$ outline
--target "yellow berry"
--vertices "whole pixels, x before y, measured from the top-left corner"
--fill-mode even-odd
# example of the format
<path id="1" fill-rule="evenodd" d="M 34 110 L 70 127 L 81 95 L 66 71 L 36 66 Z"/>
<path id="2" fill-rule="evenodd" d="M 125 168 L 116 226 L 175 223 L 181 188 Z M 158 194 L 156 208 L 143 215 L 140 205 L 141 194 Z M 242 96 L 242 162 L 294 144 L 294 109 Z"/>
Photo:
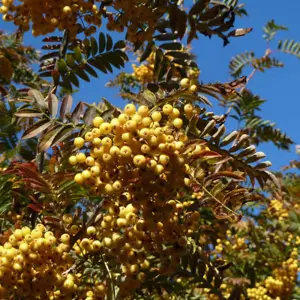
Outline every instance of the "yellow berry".
<path id="1" fill-rule="evenodd" d="M 197 92 L 197 88 L 198 89 L 196 85 L 191 85 L 189 88 L 190 91 L 193 92 Z"/>
<path id="2" fill-rule="evenodd" d="M 143 117 L 146 117 L 148 115 L 149 109 L 147 106 L 143 105 L 139 107 L 138 110 L 138 114 Z"/>
<path id="3" fill-rule="evenodd" d="M 75 155 L 73 155 L 69 157 L 69 163 L 72 165 L 76 165 L 77 163 L 77 159 Z"/>
<path id="4" fill-rule="evenodd" d="M 72 14 L 72 10 L 70 6 L 67 6 L 63 7 L 63 14 L 66 16 L 68 16 Z"/>
<path id="5" fill-rule="evenodd" d="M 84 179 L 89 179 L 91 176 L 91 172 L 88 170 L 84 170 L 82 173 L 83 180 Z"/>
<path id="6" fill-rule="evenodd" d="M 101 134 L 109 134 L 111 132 L 112 128 L 111 124 L 110 124 L 106 122 L 102 123 L 100 126 L 100 130 Z"/>
<path id="7" fill-rule="evenodd" d="M 62 243 L 67 244 L 69 243 L 70 239 L 70 235 L 68 234 L 63 234 L 60 239 Z"/>
<path id="8" fill-rule="evenodd" d="M 184 88 L 188 88 L 190 84 L 190 80 L 187 78 L 183 78 L 180 82 L 180 86 Z"/>
<path id="9" fill-rule="evenodd" d="M 84 182 L 84 178 L 83 178 L 82 174 L 79 173 L 74 176 L 74 181 L 79 184 L 82 184 Z"/>
<path id="10" fill-rule="evenodd" d="M 96 234 L 96 228 L 93 226 L 89 226 L 87 229 L 87 235 L 91 236 Z"/>
<path id="11" fill-rule="evenodd" d="M 165 104 L 163 107 L 163 113 L 166 115 L 170 115 L 173 111 L 173 106 L 169 104 Z"/>
<path id="12" fill-rule="evenodd" d="M 155 122 L 159 122 L 161 120 L 162 116 L 162 114 L 160 112 L 156 111 L 152 113 L 151 116 L 152 120 Z"/>
<path id="13" fill-rule="evenodd" d="M 132 152 L 131 148 L 128 146 L 123 146 L 120 150 L 120 154 L 122 157 L 127 158 L 131 156 Z"/>
<path id="14" fill-rule="evenodd" d="M 99 127 L 104 121 L 102 117 L 98 116 L 94 118 L 93 121 L 93 126 L 99 128 Z"/>
<path id="15" fill-rule="evenodd" d="M 85 162 L 86 158 L 86 155 L 84 153 L 80 152 L 81 153 L 77 153 L 76 156 L 77 163 L 81 163 Z"/>
<path id="16" fill-rule="evenodd" d="M 89 156 L 85 159 L 87 160 L 85 161 L 88 166 L 94 166 L 95 165 L 95 161 L 93 157 Z"/>
<path id="17" fill-rule="evenodd" d="M 133 115 L 136 111 L 136 106 L 135 108 L 134 104 L 127 104 L 124 109 L 125 114 L 128 115 Z"/>
<path id="18" fill-rule="evenodd" d="M 74 143 L 75 147 L 80 148 L 82 148 L 84 146 L 85 140 L 81 137 L 77 137 L 74 139 Z"/>
<path id="19" fill-rule="evenodd" d="M 178 128 L 178 129 L 182 127 L 183 123 L 182 119 L 181 118 L 178 118 L 174 119 L 173 123 L 174 127 Z"/>
<path id="20" fill-rule="evenodd" d="M 85 141 L 90 142 L 94 139 L 94 136 L 92 132 L 87 132 L 85 135 Z"/>
<path id="21" fill-rule="evenodd" d="M 133 158 L 133 162 L 136 166 L 141 167 L 145 165 L 146 164 L 146 160 L 145 156 L 141 155 L 137 155 Z"/>
<path id="22" fill-rule="evenodd" d="M 100 167 L 96 165 L 94 166 L 92 166 L 90 170 L 91 174 L 91 176 L 93 176 L 94 177 L 99 175 L 100 173 Z"/>

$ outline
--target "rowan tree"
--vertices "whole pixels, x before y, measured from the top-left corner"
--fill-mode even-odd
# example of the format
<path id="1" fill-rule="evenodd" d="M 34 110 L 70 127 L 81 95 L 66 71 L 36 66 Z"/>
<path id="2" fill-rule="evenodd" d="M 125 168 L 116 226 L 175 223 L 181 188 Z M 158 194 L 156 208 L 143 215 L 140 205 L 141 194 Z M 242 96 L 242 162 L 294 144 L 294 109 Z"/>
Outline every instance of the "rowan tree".
<path id="1" fill-rule="evenodd" d="M 258 148 L 261 143 L 270 142 L 280 149 L 289 149 L 294 142 L 271 122 L 257 114 L 264 101 L 246 87 L 257 71 L 283 66 L 269 47 L 261 58 L 249 52 L 236 56 L 229 64 L 232 81 L 224 83 L 204 83 L 199 79 L 200 71 L 192 49 L 193 39 L 218 36 L 226 46 L 234 38 L 244 39 L 252 28 L 235 28 L 235 19 L 247 14 L 243 5 L 233 0 L 214 1 L 198 0 L 188 9 L 184 1 L 150 1 L 136 0 L 118 1 L 48 0 L 44 1 L 26 0 L 14 3 L 10 0 L 2 0 L 1 12 L 5 21 L 13 22 L 17 29 L 14 35 L 0 34 L 0 88 L 1 95 L 0 142 L 1 150 L 0 205 L 1 226 L 0 259 L 0 294 L 1 299 L 284 299 L 300 299 L 298 284 L 300 232 L 299 174 L 295 173 L 272 173 L 268 168 L 272 165 Z M 132 73 L 121 72 L 106 86 L 120 88 L 120 96 L 126 101 L 123 107 L 117 107 L 107 100 L 91 104 L 88 98 L 73 105 L 73 92 L 81 87 L 81 82 L 123 68 L 129 59 L 136 57 Z M 23 46 L 23 33 L 30 30 L 33 36 L 44 36 L 41 56 L 34 48 Z M 278 50 L 300 56 L 300 44 L 294 41 L 278 41 Z M 275 39 L 276 31 L 287 29 L 270 20 L 264 28 L 264 40 Z M 227 111 L 222 116 L 211 112 L 212 97 Z M 235 132 L 226 129 L 230 117 L 240 124 Z M 124 40 L 115 40 L 113 31 L 124 32 Z M 246 65 L 253 69 L 249 76 L 242 76 Z M 300 168 L 296 159 L 285 169 Z M 31 67 L 37 59 L 40 63 L 39 71 Z"/>

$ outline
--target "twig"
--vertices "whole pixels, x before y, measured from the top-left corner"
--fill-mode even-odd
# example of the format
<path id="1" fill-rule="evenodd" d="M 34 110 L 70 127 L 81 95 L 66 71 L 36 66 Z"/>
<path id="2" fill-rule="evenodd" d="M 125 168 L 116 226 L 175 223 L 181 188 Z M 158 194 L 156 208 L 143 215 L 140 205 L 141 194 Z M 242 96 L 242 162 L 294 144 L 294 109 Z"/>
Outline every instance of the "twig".
<path id="1" fill-rule="evenodd" d="M 102 259 L 107 272 L 110 279 L 110 282 L 112 293 L 113 298 L 111 299 L 115 300 L 116 299 L 115 290 L 113 282 L 113 278 L 111 274 L 110 270 L 107 263 L 106 262 L 103 255 L 102 254 Z"/>
<path id="2" fill-rule="evenodd" d="M 223 207 L 229 211 L 233 214 L 237 216 L 238 216 L 238 214 L 225 205 L 211 193 L 209 193 L 211 192 L 207 190 L 206 187 L 204 187 L 201 183 L 194 179 L 203 189 L 206 193 L 210 196 L 218 203 Z"/>

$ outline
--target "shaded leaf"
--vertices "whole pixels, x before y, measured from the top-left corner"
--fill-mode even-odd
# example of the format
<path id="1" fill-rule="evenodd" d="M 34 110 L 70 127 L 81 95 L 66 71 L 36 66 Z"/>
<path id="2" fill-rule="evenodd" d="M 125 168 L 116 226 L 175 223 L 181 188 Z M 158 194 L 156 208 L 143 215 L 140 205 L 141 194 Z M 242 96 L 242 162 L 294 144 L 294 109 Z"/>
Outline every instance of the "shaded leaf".
<path id="1" fill-rule="evenodd" d="M 52 121 L 50 121 L 47 119 L 43 119 L 37 122 L 33 125 L 25 130 L 22 136 L 22 139 L 26 139 L 31 138 L 41 133 L 49 127 L 52 123 Z"/>
<path id="2" fill-rule="evenodd" d="M 82 79 L 88 82 L 90 82 L 89 76 L 84 72 L 84 70 L 79 67 L 78 67 L 74 69 L 74 71 L 76 74 L 77 75 Z"/>
<path id="3" fill-rule="evenodd" d="M 76 106 L 71 116 L 71 121 L 75 123 L 76 125 L 79 122 L 81 117 L 82 117 L 84 110 L 84 104 L 81 102 L 79 102 Z"/>
<path id="4" fill-rule="evenodd" d="M 37 90 L 33 90 L 33 89 L 29 91 L 29 95 L 33 95 L 32 96 L 39 107 L 42 111 L 45 111 L 47 108 L 47 104 L 45 100 L 43 95 Z"/>
<path id="5" fill-rule="evenodd" d="M 106 40 L 105 35 L 101 32 L 99 35 L 99 46 L 98 44 L 99 48 L 99 53 L 101 54 L 105 49 L 106 44 Z"/>
<path id="6" fill-rule="evenodd" d="M 67 95 L 63 97 L 62 103 L 60 109 L 60 117 L 64 122 L 66 119 L 66 114 L 67 114 L 71 111 L 73 99 L 71 95 Z"/>
<path id="7" fill-rule="evenodd" d="M 48 131 L 48 132 L 41 137 L 38 147 L 38 152 L 46 151 L 52 144 L 55 138 L 64 128 L 63 126 L 59 125 L 55 125 L 54 127 L 49 130 Z"/>
<path id="8" fill-rule="evenodd" d="M 151 42 L 148 43 L 143 53 L 140 57 L 140 62 L 142 62 L 148 58 L 152 52 L 153 50 L 153 48 L 155 44 L 152 40 Z"/>
<path id="9" fill-rule="evenodd" d="M 80 84 L 78 79 L 76 75 L 72 72 L 70 72 L 68 76 L 71 83 L 77 87 L 79 87 Z"/>
<path id="10" fill-rule="evenodd" d="M 164 34 L 160 34 L 153 37 L 154 40 L 161 41 L 173 40 L 177 38 L 178 37 L 177 34 L 171 33 L 162 33 Z"/>
<path id="11" fill-rule="evenodd" d="M 91 37 L 90 40 L 91 48 L 91 52 L 94 57 L 96 55 L 98 51 L 98 47 L 96 39 L 93 37 Z"/>
<path id="12" fill-rule="evenodd" d="M 48 109 L 53 119 L 54 118 L 55 118 L 57 114 L 58 110 L 58 98 L 53 94 L 49 94 L 47 98 L 48 104 Z"/>
<path id="13" fill-rule="evenodd" d="M 182 48 L 182 44 L 177 42 L 172 42 L 174 43 L 165 43 L 160 45 L 160 48 L 166 50 L 181 50 Z"/>
<path id="14" fill-rule="evenodd" d="M 91 75 L 96 78 L 98 78 L 98 76 L 94 69 L 89 65 L 87 64 L 88 63 L 84 64 L 84 70 L 86 71 Z"/>
<path id="15" fill-rule="evenodd" d="M 97 112 L 96 108 L 92 106 L 90 106 L 85 112 L 83 118 L 84 123 L 88 126 L 91 125 L 94 118 Z"/>
<path id="16" fill-rule="evenodd" d="M 193 15 L 201 13 L 209 4 L 210 0 L 198 0 L 192 7 L 189 13 L 191 15 Z"/>
<path id="17" fill-rule="evenodd" d="M 113 45 L 113 41 L 110 35 L 107 34 L 106 37 L 106 51 L 110 51 L 111 50 Z"/>
<path id="18" fill-rule="evenodd" d="M 223 172 L 218 172 L 213 174 L 206 177 L 204 181 L 206 185 L 213 181 L 213 180 L 221 178 L 226 178 L 233 179 L 239 181 L 244 181 L 245 179 L 244 177 L 236 173 L 228 171 L 221 171 Z"/>
<path id="19" fill-rule="evenodd" d="M 147 86 L 147 90 L 148 88 L 151 92 L 155 93 L 158 92 L 159 88 L 159 85 L 152 83 L 148 83 Z"/>
<path id="20" fill-rule="evenodd" d="M 120 40 L 116 42 L 113 48 L 114 50 L 121 49 L 125 48 L 126 46 L 126 45 L 125 41 L 121 40 Z"/>
<path id="21" fill-rule="evenodd" d="M 53 141 L 51 146 L 53 146 L 61 142 L 63 142 L 68 138 L 70 137 L 73 132 L 74 128 L 72 125 L 67 125 L 63 127 L 62 131 L 59 132 L 55 137 Z"/>
<path id="22" fill-rule="evenodd" d="M 33 109 L 29 109 L 29 108 L 27 109 L 22 109 L 16 112 L 14 115 L 18 117 L 25 117 L 30 118 L 35 117 L 39 117 L 43 116 L 43 112 L 42 114 L 40 111 Z"/>

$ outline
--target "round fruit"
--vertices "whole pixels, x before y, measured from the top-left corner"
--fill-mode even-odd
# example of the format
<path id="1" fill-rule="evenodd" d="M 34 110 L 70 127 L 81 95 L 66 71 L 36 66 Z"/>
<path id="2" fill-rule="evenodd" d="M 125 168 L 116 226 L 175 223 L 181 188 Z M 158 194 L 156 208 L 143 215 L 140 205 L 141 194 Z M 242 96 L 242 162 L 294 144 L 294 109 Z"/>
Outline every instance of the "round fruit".
<path id="1" fill-rule="evenodd" d="M 85 140 L 81 137 L 77 137 L 74 139 L 74 143 L 75 147 L 77 147 L 79 149 L 83 147 L 85 142 Z"/>
<path id="2" fill-rule="evenodd" d="M 189 88 L 190 82 L 191 81 L 187 78 L 183 78 L 180 82 L 180 86 L 184 88 Z"/>

